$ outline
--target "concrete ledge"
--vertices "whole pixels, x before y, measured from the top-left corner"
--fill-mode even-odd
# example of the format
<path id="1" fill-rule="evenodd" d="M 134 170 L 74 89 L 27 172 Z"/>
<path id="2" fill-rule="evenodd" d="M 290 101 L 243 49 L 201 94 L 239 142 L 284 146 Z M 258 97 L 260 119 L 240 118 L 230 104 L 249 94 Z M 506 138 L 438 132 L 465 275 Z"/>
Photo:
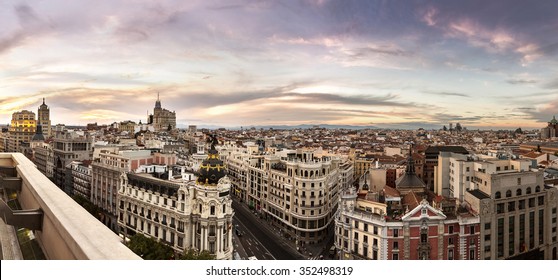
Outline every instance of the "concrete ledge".
<path id="1" fill-rule="evenodd" d="M 39 208 L 44 211 L 42 231 L 34 231 L 47 259 L 70 260 L 76 259 L 81 260 L 138 260 L 142 259 L 120 242 L 120 238 L 67 195 L 38 170 L 34 164 L 21 153 L 0 153 L 0 162 L 9 164 L 9 159 L 17 169 L 18 177 L 22 177 L 22 188 L 17 198 L 23 209 L 34 209 Z"/>

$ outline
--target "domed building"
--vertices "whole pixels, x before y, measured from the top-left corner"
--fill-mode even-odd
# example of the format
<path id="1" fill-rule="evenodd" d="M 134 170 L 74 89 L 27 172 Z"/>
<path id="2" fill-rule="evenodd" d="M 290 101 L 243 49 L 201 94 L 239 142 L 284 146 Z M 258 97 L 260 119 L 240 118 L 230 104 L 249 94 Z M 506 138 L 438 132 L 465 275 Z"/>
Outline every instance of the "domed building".
<path id="1" fill-rule="evenodd" d="M 557 121 L 554 115 L 552 119 L 552 120 L 549 121 L 547 127 L 541 129 L 541 139 L 547 139 L 555 137 L 558 137 L 558 119 Z"/>
<path id="2" fill-rule="evenodd" d="M 217 143 L 215 136 L 211 136 L 212 141 L 207 159 L 203 161 L 198 172 L 198 178 L 195 185 L 195 195 L 196 199 L 192 203 L 194 207 L 192 211 L 196 235 L 196 242 L 204 242 L 195 246 L 203 250 L 207 250 L 216 254 L 217 259 L 232 259 L 232 249 L 228 250 L 222 248 L 232 248 L 232 218 L 234 215 L 232 208 L 232 200 L 230 197 L 231 182 L 226 174 L 225 166 L 222 160 L 219 159 L 219 155 L 215 147 Z"/>
<path id="3" fill-rule="evenodd" d="M 121 233 L 128 236 L 140 233 L 164 242 L 170 246 L 179 254 L 191 249 L 197 252 L 206 251 L 215 256 L 216 260 L 231 260 L 233 255 L 232 232 L 232 220 L 234 213 L 229 192 L 231 183 L 226 173 L 224 164 L 220 159 L 215 147 L 216 140 L 213 136 L 213 141 L 207 157 L 202 163 L 197 175 L 197 180 L 190 172 L 187 177 L 184 171 L 184 166 L 153 166 L 154 170 L 159 169 L 160 173 L 133 172 L 123 173 L 121 187 L 118 193 L 118 224 Z"/>

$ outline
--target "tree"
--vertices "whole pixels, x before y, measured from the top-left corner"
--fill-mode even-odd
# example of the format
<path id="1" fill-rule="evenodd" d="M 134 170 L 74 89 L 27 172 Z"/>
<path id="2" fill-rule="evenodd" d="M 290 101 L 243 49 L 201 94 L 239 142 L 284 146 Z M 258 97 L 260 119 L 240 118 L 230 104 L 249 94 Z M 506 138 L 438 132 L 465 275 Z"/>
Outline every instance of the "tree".
<path id="1" fill-rule="evenodd" d="M 206 250 L 199 252 L 193 249 L 188 249 L 181 255 L 179 257 L 180 260 L 215 260 L 215 255 L 211 254 L 210 252 Z"/>
<path id="2" fill-rule="evenodd" d="M 152 238 L 147 237 L 142 234 L 136 234 L 130 237 L 130 241 L 126 243 L 127 247 L 139 256 L 146 260 L 165 260 L 174 259 L 174 252 L 172 248 Z"/>
<path id="3" fill-rule="evenodd" d="M 523 132 L 521 128 L 517 128 L 515 131 L 516 134 L 522 134 Z"/>

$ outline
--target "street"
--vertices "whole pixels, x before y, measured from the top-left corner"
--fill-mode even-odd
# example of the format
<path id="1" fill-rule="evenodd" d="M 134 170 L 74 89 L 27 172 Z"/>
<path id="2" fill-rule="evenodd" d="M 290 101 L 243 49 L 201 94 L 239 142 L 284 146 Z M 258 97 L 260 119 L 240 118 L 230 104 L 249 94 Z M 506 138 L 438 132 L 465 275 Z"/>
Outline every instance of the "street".
<path id="1" fill-rule="evenodd" d="M 244 205 L 233 199 L 233 207 L 235 211 L 233 222 L 243 236 L 238 236 L 233 231 L 234 237 L 235 249 L 239 254 L 242 259 L 248 259 L 248 257 L 253 256 L 260 260 L 271 260 L 275 259 L 282 260 L 288 260 L 305 259 L 288 244 L 286 240 L 278 237 L 269 227 L 264 221 L 260 220 Z"/>

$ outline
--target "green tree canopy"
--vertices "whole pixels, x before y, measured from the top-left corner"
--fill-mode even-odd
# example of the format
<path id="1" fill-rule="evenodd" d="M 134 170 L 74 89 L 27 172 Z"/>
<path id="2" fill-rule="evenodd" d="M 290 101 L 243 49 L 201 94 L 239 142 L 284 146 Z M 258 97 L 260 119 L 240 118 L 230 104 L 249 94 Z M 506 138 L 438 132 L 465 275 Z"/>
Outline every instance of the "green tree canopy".
<path id="1" fill-rule="evenodd" d="M 131 250 L 139 256 L 146 260 L 165 260 L 174 259 L 174 252 L 172 248 L 152 238 L 147 237 L 142 234 L 136 234 L 130 237 L 130 241 L 126 244 Z"/>
<path id="2" fill-rule="evenodd" d="M 198 253 L 196 250 L 192 249 L 188 249 L 180 256 L 180 260 L 215 260 L 215 256 L 210 253 L 210 252 L 205 250 Z"/>

